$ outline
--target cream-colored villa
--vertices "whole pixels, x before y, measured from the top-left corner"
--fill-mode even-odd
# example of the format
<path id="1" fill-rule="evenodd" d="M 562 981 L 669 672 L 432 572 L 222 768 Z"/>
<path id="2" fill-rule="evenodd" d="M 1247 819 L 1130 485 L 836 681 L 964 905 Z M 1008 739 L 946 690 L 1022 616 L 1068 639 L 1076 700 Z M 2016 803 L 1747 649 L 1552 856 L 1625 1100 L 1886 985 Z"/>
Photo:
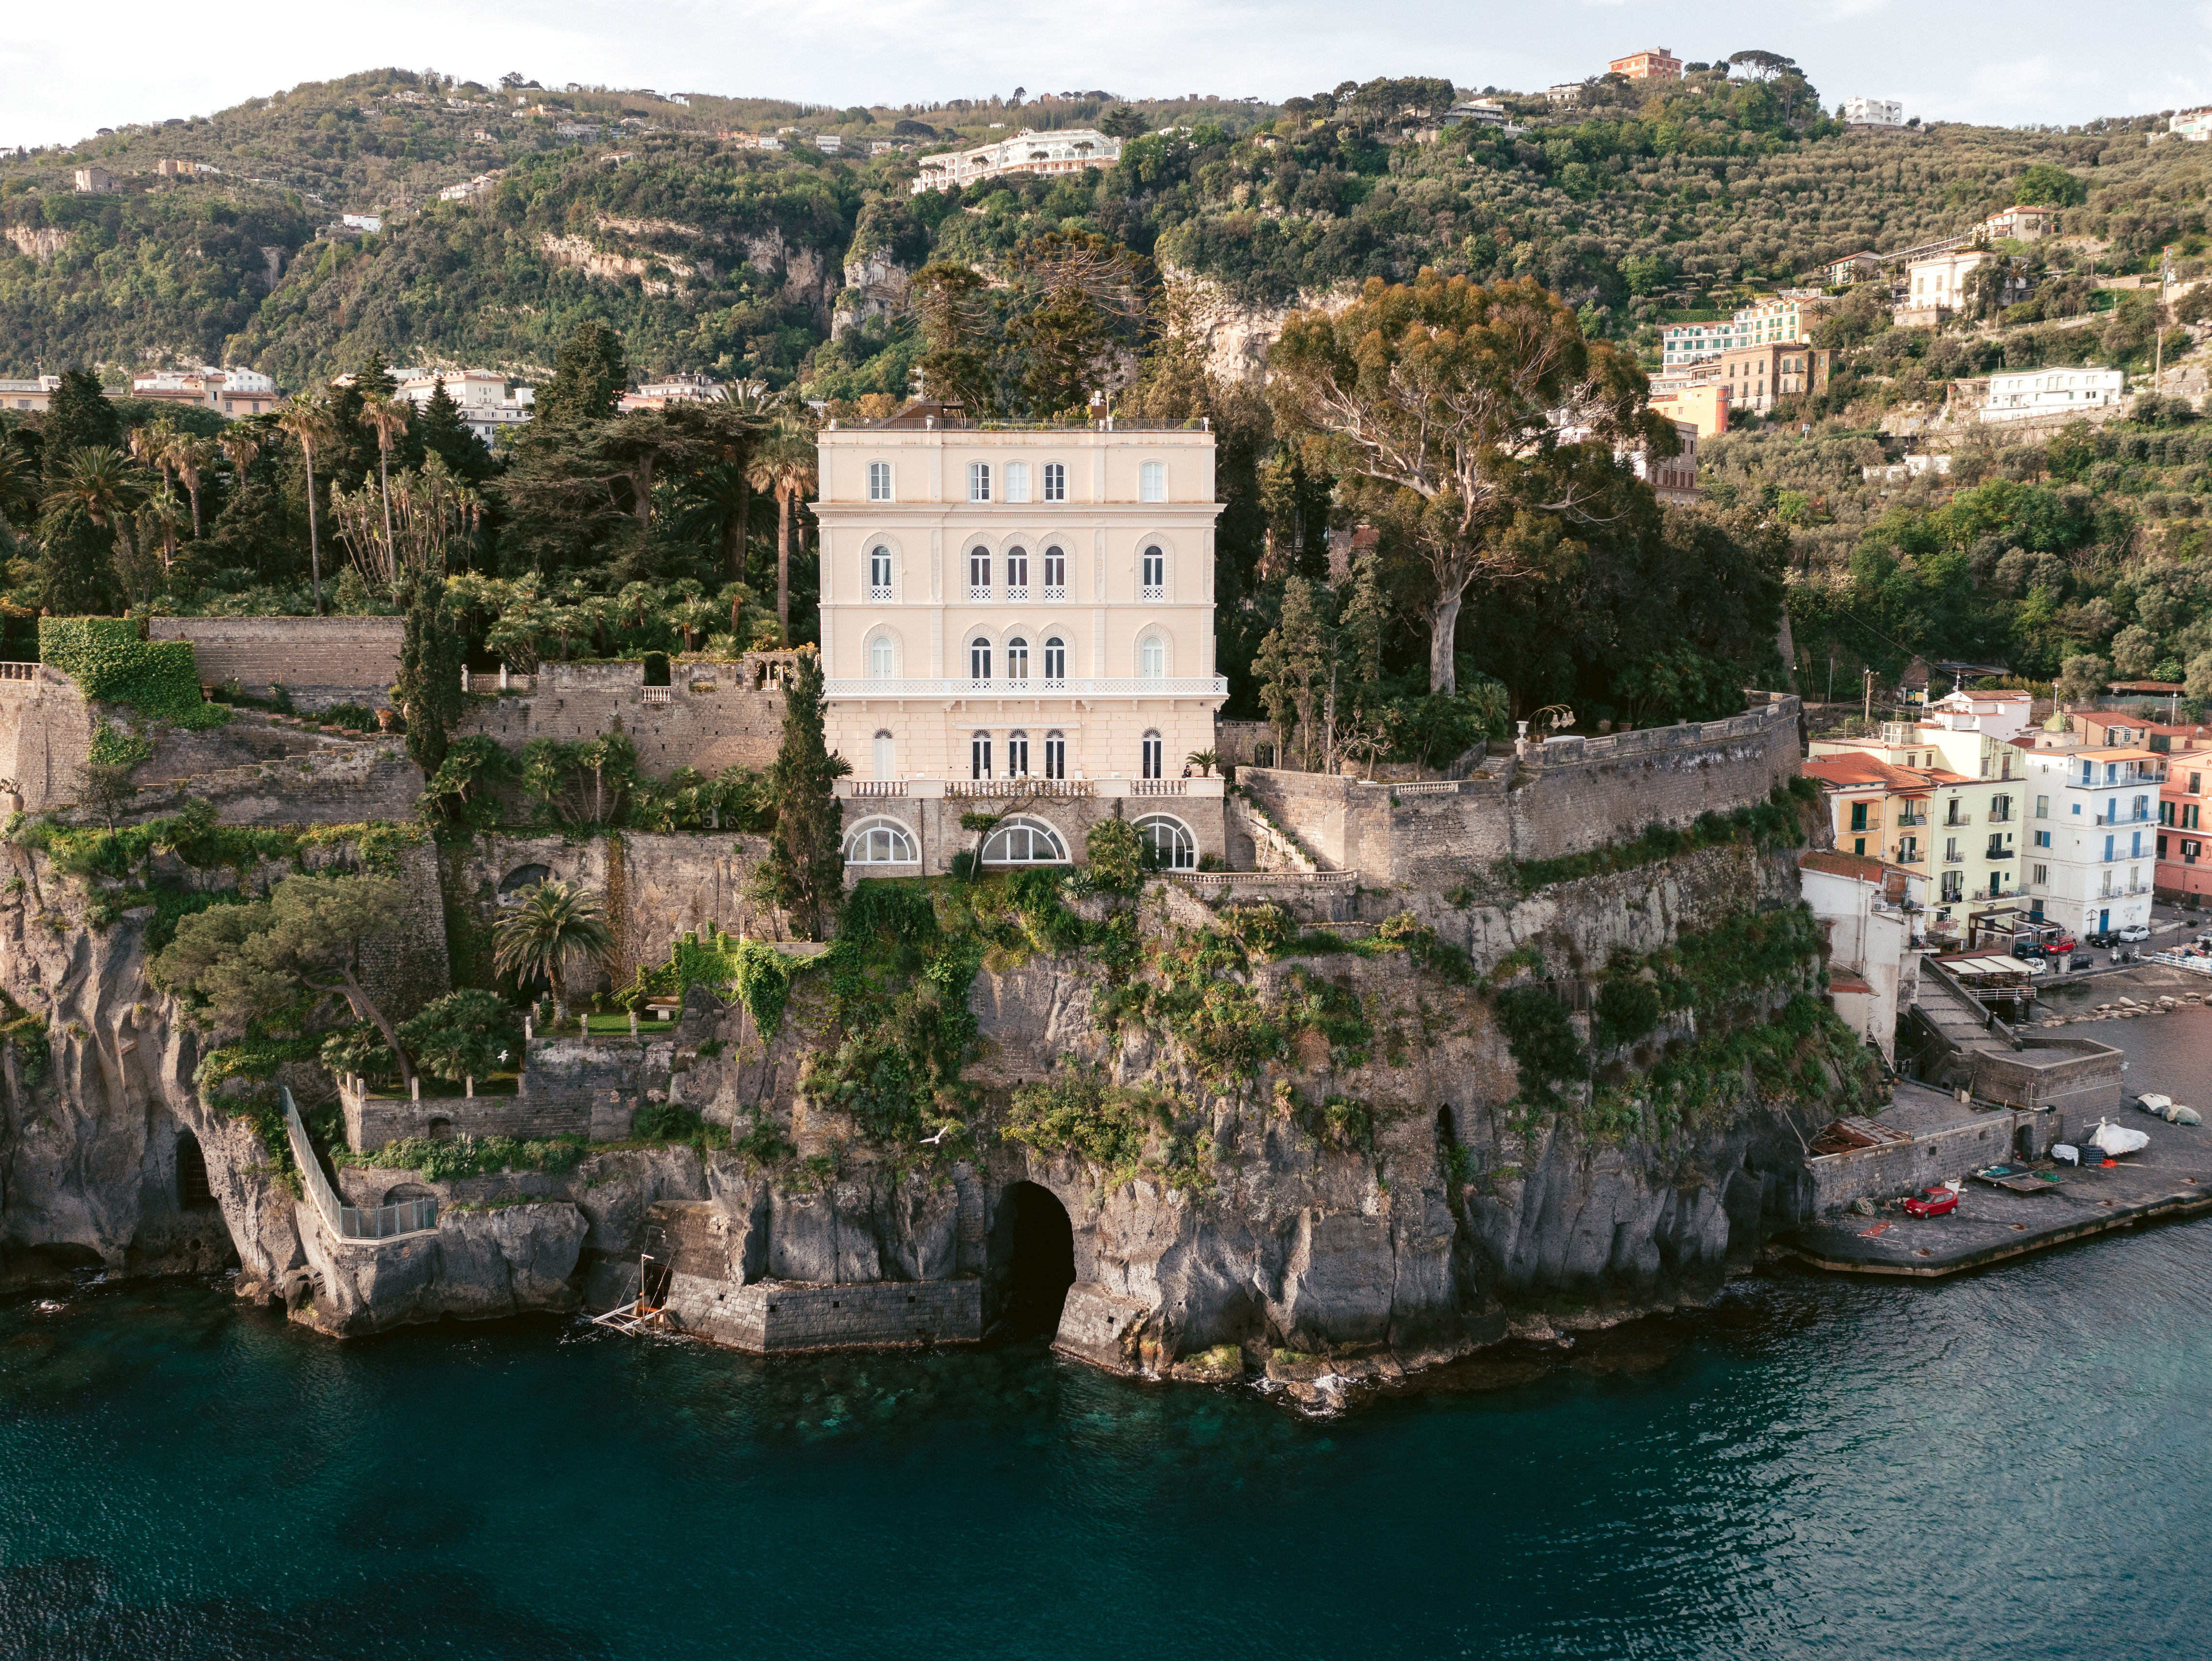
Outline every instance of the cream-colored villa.
<path id="1" fill-rule="evenodd" d="M 1214 437 L 1201 427 L 1106 421 L 1056 426 L 969 423 L 956 407 L 917 402 L 880 423 L 825 429 L 819 436 L 821 630 L 829 741 L 854 767 L 844 784 L 848 861 L 862 875 L 944 871 L 957 852 L 979 851 L 988 866 L 1081 860 L 1084 834 L 1101 817 L 1133 821 L 1167 864 L 1185 869 L 1223 851 L 1223 785 L 1218 778 L 1186 778 L 1188 755 L 1213 749 L 1215 716 L 1227 693 L 1213 660 Z M 996 815 L 1002 821 L 984 837 L 958 827 L 963 813 Z"/>

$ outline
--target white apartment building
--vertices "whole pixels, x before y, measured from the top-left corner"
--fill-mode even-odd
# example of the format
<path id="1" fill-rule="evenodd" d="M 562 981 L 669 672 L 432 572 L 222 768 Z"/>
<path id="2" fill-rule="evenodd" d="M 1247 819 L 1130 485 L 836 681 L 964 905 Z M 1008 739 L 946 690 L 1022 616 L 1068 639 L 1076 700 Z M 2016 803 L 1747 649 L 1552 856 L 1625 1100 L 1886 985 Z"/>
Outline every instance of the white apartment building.
<path id="1" fill-rule="evenodd" d="M 979 424 L 963 420 L 958 407 L 917 402 L 883 421 L 819 434 L 820 613 L 828 742 L 854 764 L 847 795 L 848 860 L 860 876 L 943 870 L 963 846 L 993 867 L 1079 859 L 1086 830 L 1103 816 L 1131 819 L 1167 866 L 1187 869 L 1223 848 L 1223 783 L 1218 778 L 1187 778 L 1186 756 L 1213 748 L 1214 718 L 1228 690 L 1213 664 L 1214 436 L 1202 427 L 1159 423 Z M 957 828 L 963 807 L 1000 818 L 981 841 Z"/>
<path id="2" fill-rule="evenodd" d="M 247 368 L 222 369 L 210 366 L 195 370 L 164 370 L 134 377 L 131 389 L 133 397 L 191 404 L 219 411 L 228 418 L 241 418 L 264 413 L 276 408 L 279 396 L 276 383 L 269 375 Z"/>
<path id="3" fill-rule="evenodd" d="M 2203 142 L 2212 138 L 2212 106 L 2200 106 L 2191 109 L 2178 112 L 2169 118 L 2168 134 L 2190 141 Z"/>
<path id="4" fill-rule="evenodd" d="M 25 412 L 42 411 L 47 409 L 60 384 L 58 375 L 42 375 L 32 379 L 0 379 L 0 408 Z"/>
<path id="5" fill-rule="evenodd" d="M 1809 339 L 1808 330 L 1826 308 L 1826 300 L 1816 291 L 1792 290 L 1737 311 L 1725 322 L 1668 324 L 1662 329 L 1662 368 L 1673 368 L 1717 358 L 1731 351 L 1777 343 L 1795 343 Z"/>
<path id="6" fill-rule="evenodd" d="M 1907 298 L 1893 312 L 1893 322 L 1901 326 L 1924 326 L 1940 323 L 1961 306 L 1966 281 L 1972 272 L 1994 258 L 1987 250 L 1960 246 L 1907 263 Z"/>
<path id="7" fill-rule="evenodd" d="M 678 373 L 642 384 L 633 391 L 625 392 L 618 402 L 618 409 L 625 412 L 636 409 L 661 409 L 676 403 L 726 402 L 728 393 L 720 383 L 705 375 Z"/>
<path id="8" fill-rule="evenodd" d="M 1073 129 L 1043 132 L 1025 130 L 1014 136 L 966 150 L 921 157 L 919 176 L 910 187 L 910 193 L 959 187 L 977 180 L 1017 173 L 1056 173 L 1114 166 L 1121 157 L 1121 142 L 1095 130 Z"/>
<path id="9" fill-rule="evenodd" d="M 2118 407 L 2124 392 L 2125 373 L 2118 369 L 2072 368 L 1991 373 L 1988 401 L 1981 410 L 1984 422 L 2024 419 L 2042 415 L 2063 415 L 2087 409 Z"/>
<path id="10" fill-rule="evenodd" d="M 458 371 L 406 370 L 392 372 L 398 385 L 397 396 L 421 408 L 428 403 L 441 379 L 449 397 L 458 405 L 460 419 L 488 448 L 493 446 L 497 430 L 528 421 L 533 414 L 534 389 L 521 386 L 510 393 L 506 376 L 483 368 Z"/>
<path id="11" fill-rule="evenodd" d="M 1931 702 L 1929 706 L 1929 724 L 1978 731 L 1996 741 L 2007 741 L 2025 731 L 2033 723 L 2033 696 L 2029 692 L 2011 690 L 1978 692 L 1960 688 Z"/>
<path id="12" fill-rule="evenodd" d="M 1844 100 L 1843 118 L 1848 124 L 1887 127 L 1902 127 L 1905 120 L 1903 104 L 1899 100 L 1853 96 Z"/>
<path id="13" fill-rule="evenodd" d="M 2021 888 L 2032 912 L 2081 934 L 2148 924 L 2150 916 L 2160 790 L 2167 758 L 2147 749 L 2110 747 L 2088 749 L 2021 752 L 2026 757 L 2028 845 L 2022 854 L 2027 868 Z"/>

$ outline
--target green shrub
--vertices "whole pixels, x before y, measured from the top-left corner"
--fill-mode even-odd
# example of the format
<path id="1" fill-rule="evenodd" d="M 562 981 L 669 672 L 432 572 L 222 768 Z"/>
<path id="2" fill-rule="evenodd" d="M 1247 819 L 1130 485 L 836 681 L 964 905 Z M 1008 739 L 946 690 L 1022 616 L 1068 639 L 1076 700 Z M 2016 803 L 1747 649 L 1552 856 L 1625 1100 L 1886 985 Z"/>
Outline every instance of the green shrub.
<path id="1" fill-rule="evenodd" d="M 1094 826 L 1086 837 L 1089 876 L 1094 887 L 1107 893 L 1133 894 L 1141 890 L 1146 873 L 1145 846 L 1133 827 L 1125 821 L 1113 818 Z"/>
<path id="2" fill-rule="evenodd" d="M 1558 1082 L 1581 1075 L 1585 1062 L 1567 1011 L 1547 989 L 1520 985 L 1497 994 L 1492 1008 L 1516 1062 L 1522 1095 L 1534 1101 L 1553 1106 L 1559 1099 Z"/>
<path id="3" fill-rule="evenodd" d="M 1608 979 L 1600 990 L 1595 1001 L 1599 1041 L 1605 1046 L 1618 1046 L 1638 1039 L 1656 1028 L 1662 1012 L 1661 995 L 1656 984 L 1633 974 Z"/>
<path id="4" fill-rule="evenodd" d="M 192 646 L 186 641 L 149 641 L 143 639 L 138 620 L 88 617 L 41 617 L 39 627 L 40 660 L 70 675 L 88 700 L 127 706 L 150 718 L 169 720 L 195 730 L 221 726 L 229 719 L 228 711 L 202 700 Z"/>

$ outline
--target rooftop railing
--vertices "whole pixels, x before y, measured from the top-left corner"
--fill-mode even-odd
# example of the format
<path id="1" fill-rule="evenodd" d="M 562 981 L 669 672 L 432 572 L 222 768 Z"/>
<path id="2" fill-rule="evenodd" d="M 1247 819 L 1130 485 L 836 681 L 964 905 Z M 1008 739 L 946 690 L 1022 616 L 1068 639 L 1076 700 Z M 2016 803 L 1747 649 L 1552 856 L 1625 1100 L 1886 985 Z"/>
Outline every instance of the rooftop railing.
<path id="1" fill-rule="evenodd" d="M 325 1178 L 289 1088 L 280 1086 L 288 1141 L 308 1197 L 331 1233 L 343 1240 L 380 1240 L 436 1229 L 437 1202 L 430 1198 L 410 1200 L 380 1207 L 363 1208 L 343 1204 Z"/>

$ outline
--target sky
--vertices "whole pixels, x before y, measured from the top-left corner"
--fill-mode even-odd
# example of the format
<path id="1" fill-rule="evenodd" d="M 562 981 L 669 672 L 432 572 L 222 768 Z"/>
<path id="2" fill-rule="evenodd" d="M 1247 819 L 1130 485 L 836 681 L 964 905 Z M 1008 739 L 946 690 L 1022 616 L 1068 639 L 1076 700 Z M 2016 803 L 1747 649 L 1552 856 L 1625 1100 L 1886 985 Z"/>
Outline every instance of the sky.
<path id="1" fill-rule="evenodd" d="M 1547 5 L 1456 0 L 1348 4 L 1343 0 L 1119 0 L 1107 5 L 978 5 L 975 0 L 874 0 L 860 6 L 777 0 L 386 0 L 362 9 L 297 0 L 230 0 L 212 13 L 156 0 L 106 0 L 92 13 L 21 0 L 0 11 L 0 146 L 73 143 L 103 126 L 210 113 L 252 95 L 392 64 L 489 82 L 510 69 L 556 88 L 568 82 L 836 104 L 889 104 L 1097 88 L 1130 97 L 1211 94 L 1277 100 L 1378 75 L 1449 76 L 1462 86 L 1528 90 L 1602 71 L 1608 58 L 1656 45 L 1692 62 L 1759 48 L 1796 58 L 1830 106 L 1850 94 L 1903 98 L 1910 116 L 2002 124 L 2056 124 L 2212 103 L 2212 0 L 2123 0 L 2109 6 L 2044 0 L 1551 0 Z"/>

